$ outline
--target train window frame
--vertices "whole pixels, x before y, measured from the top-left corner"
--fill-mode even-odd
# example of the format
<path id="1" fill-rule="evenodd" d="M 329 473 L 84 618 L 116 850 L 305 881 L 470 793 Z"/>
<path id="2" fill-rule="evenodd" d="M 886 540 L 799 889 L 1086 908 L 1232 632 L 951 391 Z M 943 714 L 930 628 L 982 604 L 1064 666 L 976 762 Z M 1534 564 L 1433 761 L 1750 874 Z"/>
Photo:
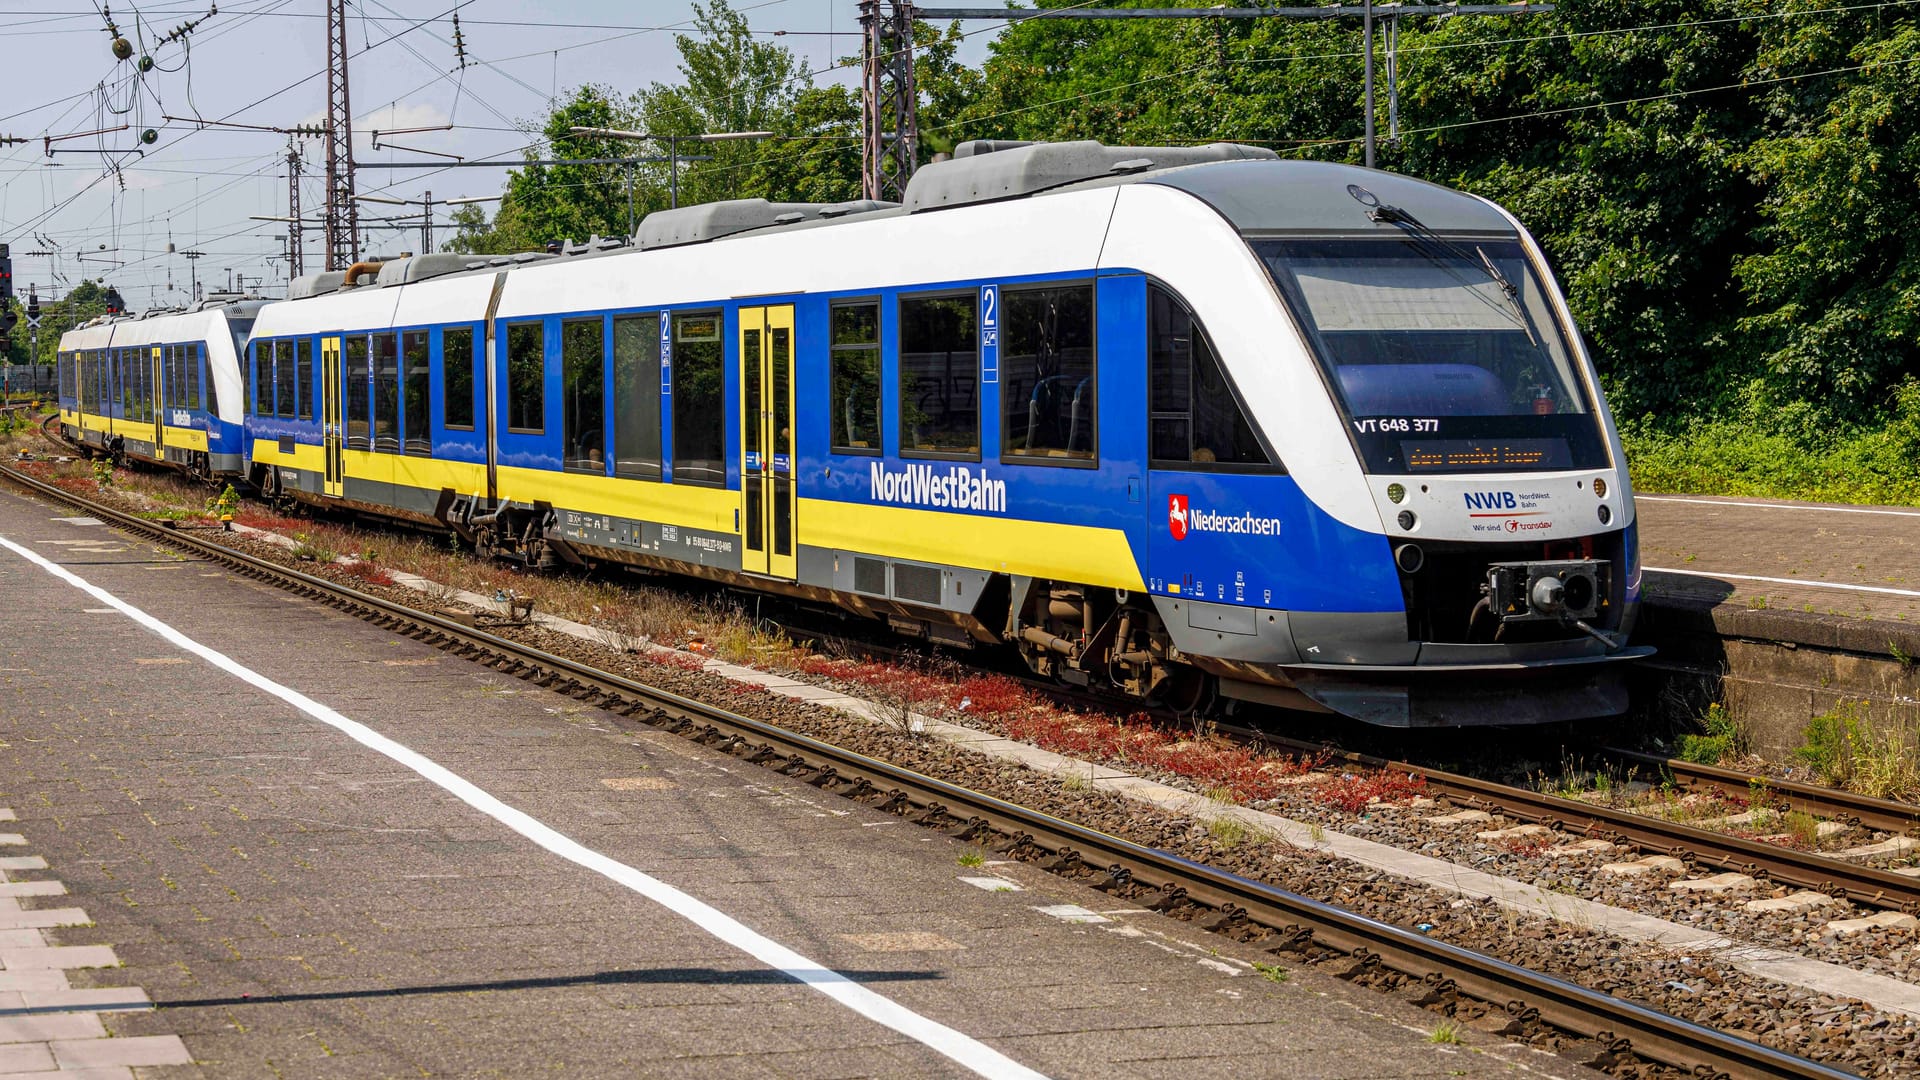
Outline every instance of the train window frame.
<path id="1" fill-rule="evenodd" d="M 502 337 L 503 386 L 506 424 L 505 429 L 508 434 L 523 435 L 544 435 L 546 430 L 545 415 L 546 344 L 546 323 L 544 317 L 504 322 Z M 538 367 L 539 377 L 530 384 L 537 389 L 537 407 L 533 412 L 541 419 L 538 427 L 515 426 L 519 390 L 523 388 L 515 381 L 513 353 L 515 332 L 530 329 L 538 334 L 540 360 Z"/>
<path id="2" fill-rule="evenodd" d="M 560 321 L 561 371 L 561 453 L 562 471 L 593 475 L 605 475 L 607 471 L 607 435 L 605 414 L 607 401 L 607 370 L 609 357 L 608 326 L 606 315 L 564 316 Z M 583 355 L 576 370 L 568 348 L 573 332 L 592 326 L 597 344 L 592 350 L 592 364 Z M 582 378 L 582 386 L 598 386 L 591 409 L 580 408 L 576 417 L 576 373 Z M 575 435 L 585 435 L 591 431 L 598 432 L 598 445 L 580 447 L 586 451 L 600 454 L 597 463 L 590 456 L 574 457 Z M 584 350 L 586 335 L 583 331 L 580 344 Z M 592 419 L 590 424 L 586 419 L 590 410 Z"/>
<path id="3" fill-rule="evenodd" d="M 613 475 L 621 478 L 664 483 L 665 473 L 660 332 L 661 312 L 656 309 L 613 313 L 610 328 L 613 405 L 612 451 Z M 621 349 L 623 323 L 637 327 L 638 353 L 623 361 Z M 637 446 L 629 450 L 629 436 Z"/>
<path id="4" fill-rule="evenodd" d="M 372 358 L 370 334 L 365 331 L 341 335 L 339 371 L 342 382 L 341 403 L 341 433 L 343 446 L 350 450 L 371 452 L 374 445 L 371 384 Z M 351 427 L 357 419 L 365 424 L 364 433 L 355 436 Z M 358 376 L 356 380 L 354 347 L 358 344 Z"/>
<path id="5" fill-rule="evenodd" d="M 884 297 L 875 295 L 843 298 L 832 301 L 829 307 L 828 332 L 829 452 L 836 455 L 880 457 L 884 455 L 888 397 L 886 384 L 884 347 L 885 333 Z M 875 409 L 873 439 L 869 446 L 852 445 L 851 431 L 843 432 L 849 437 L 842 441 L 839 421 L 844 417 L 837 403 L 842 356 L 859 356 L 871 363 Z M 873 311 L 874 329 L 871 343 L 840 344 L 835 337 L 837 330 L 835 319 L 840 311 L 868 307 Z"/>
<path id="6" fill-rule="evenodd" d="M 459 324 L 436 328 L 435 333 L 439 340 L 441 359 L 441 411 L 443 418 L 442 426 L 449 430 L 472 431 L 477 427 L 474 393 L 477 380 L 475 376 L 475 342 L 484 339 L 473 324 Z M 449 337 L 462 333 L 466 334 L 466 346 L 463 357 L 456 357 L 457 349 L 450 349 L 448 343 Z M 457 369 L 465 373 L 464 395 L 457 394 L 449 374 Z M 461 402 L 466 420 L 463 424 L 454 420 L 454 411 L 448 407 L 455 402 Z M 456 359 L 463 360 L 464 366 L 450 362 Z"/>
<path id="7" fill-rule="evenodd" d="M 433 457 L 433 333 L 424 327 L 400 331 L 400 452 L 415 457 Z M 414 417 L 414 390 L 420 391 L 420 417 Z"/>
<path id="8" fill-rule="evenodd" d="M 671 373 L 672 445 L 672 465 L 669 477 L 670 483 L 719 489 L 727 488 L 727 474 L 732 451 L 727 438 L 729 400 L 726 390 L 731 324 L 737 337 L 737 316 L 730 323 L 726 308 L 712 308 L 687 311 L 671 310 Z M 691 424 L 686 410 L 699 406 L 686 404 L 693 396 L 687 392 L 689 367 L 683 344 L 707 344 L 706 339 L 684 339 L 680 332 L 682 322 L 711 318 L 715 325 L 715 336 L 712 341 L 717 350 L 714 366 L 717 381 L 712 402 L 712 424 L 719 430 L 712 457 L 683 453 L 683 437 L 696 428 L 704 429 L 708 426 Z M 707 476 L 687 476 L 682 471 L 692 461 L 707 462 Z"/>
<path id="9" fill-rule="evenodd" d="M 205 376 L 204 354 L 206 346 L 201 343 L 193 343 L 182 347 L 186 350 L 191 370 L 186 380 L 188 396 L 187 408 L 197 411 L 203 409 L 203 398 L 210 398 L 210 392 L 203 393 L 203 383 Z"/>
<path id="10" fill-rule="evenodd" d="M 1143 335 L 1146 347 L 1145 394 L 1145 434 L 1149 470 L 1268 475 L 1286 475 L 1288 471 L 1284 462 L 1249 409 L 1231 374 L 1219 360 L 1219 351 L 1205 325 L 1177 289 L 1157 278 L 1147 277 Z M 1196 462 L 1192 460 L 1159 458 L 1154 455 L 1153 425 L 1156 415 L 1153 405 L 1153 292 L 1157 289 L 1184 314 L 1212 357 L 1230 399 L 1268 461 L 1263 463 L 1221 462 Z M 1188 424 L 1188 454 L 1192 454 L 1192 388 L 1189 384 L 1187 411 L 1176 415 L 1185 416 Z M 1160 410 L 1160 418 L 1171 419 L 1177 414 L 1170 410 Z M 1189 378 L 1192 372 L 1190 355 Z"/>
<path id="11" fill-rule="evenodd" d="M 265 340 L 255 340 L 248 345 L 250 376 L 248 390 L 250 407 L 247 414 L 256 417 L 263 417 L 271 414 L 271 405 L 267 405 L 267 411 L 263 413 L 260 390 L 262 383 L 260 376 L 260 353 L 266 351 L 270 362 L 272 351 L 270 342 Z M 271 388 L 270 375 L 267 384 Z"/>
<path id="12" fill-rule="evenodd" d="M 900 457 L 921 460 L 981 462 L 984 454 L 984 424 L 981 407 L 984 396 L 980 342 L 980 301 L 978 288 L 896 292 L 894 299 L 894 360 L 896 406 L 898 410 L 897 452 Z M 974 402 L 974 447 L 970 450 L 922 449 L 908 446 L 908 411 L 904 398 L 909 389 L 904 364 L 904 336 L 908 324 L 902 309 L 908 303 L 955 299 L 971 302 L 973 313 L 972 343 Z"/>
<path id="13" fill-rule="evenodd" d="M 297 419 L 303 422 L 312 422 L 316 420 L 314 405 L 315 399 L 313 373 L 314 369 L 312 341 L 303 335 L 294 339 L 293 345 L 296 380 L 298 391 Z"/>
<path id="14" fill-rule="evenodd" d="M 1096 469 L 1100 467 L 1100 449 L 1098 295 L 1097 281 L 1091 278 L 1076 278 L 1001 285 L 998 291 L 999 323 L 997 381 L 999 387 L 1001 440 L 999 462 L 1006 465 Z M 1070 450 L 1055 456 L 1050 450 L 1032 451 L 1009 446 L 1013 427 L 1008 411 L 1012 405 L 1012 395 L 1007 392 L 1009 382 L 1010 298 L 1027 294 L 1084 288 L 1088 299 L 1088 329 L 1090 357 L 1089 383 L 1093 390 L 1091 417 L 1091 436 L 1086 456 L 1073 456 Z"/>
<path id="15" fill-rule="evenodd" d="M 400 439 L 399 407 L 400 403 L 400 332 L 393 329 L 383 329 L 369 334 L 368 363 L 372 385 L 370 419 L 371 450 L 378 453 L 400 454 L 403 449 Z M 382 379 L 382 358 L 379 346 L 384 341 L 391 344 L 389 377 Z M 387 424 L 383 435 L 381 424 L 384 416 Z"/>
<path id="16" fill-rule="evenodd" d="M 293 338 L 281 338 L 274 341 L 275 399 L 275 417 L 282 419 L 297 419 L 299 396 L 293 354 Z M 288 400 L 280 400 L 284 391 Z"/>

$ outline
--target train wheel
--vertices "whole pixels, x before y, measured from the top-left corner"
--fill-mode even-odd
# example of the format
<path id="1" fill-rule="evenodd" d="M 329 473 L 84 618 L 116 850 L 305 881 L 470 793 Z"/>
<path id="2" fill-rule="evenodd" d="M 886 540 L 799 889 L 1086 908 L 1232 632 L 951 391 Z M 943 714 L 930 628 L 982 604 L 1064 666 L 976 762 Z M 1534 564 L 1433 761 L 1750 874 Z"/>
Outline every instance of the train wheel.
<path id="1" fill-rule="evenodd" d="M 1179 665 L 1166 682 L 1161 704 L 1183 718 L 1200 716 L 1210 710 L 1217 700 L 1217 679 L 1212 675 L 1189 666 Z"/>

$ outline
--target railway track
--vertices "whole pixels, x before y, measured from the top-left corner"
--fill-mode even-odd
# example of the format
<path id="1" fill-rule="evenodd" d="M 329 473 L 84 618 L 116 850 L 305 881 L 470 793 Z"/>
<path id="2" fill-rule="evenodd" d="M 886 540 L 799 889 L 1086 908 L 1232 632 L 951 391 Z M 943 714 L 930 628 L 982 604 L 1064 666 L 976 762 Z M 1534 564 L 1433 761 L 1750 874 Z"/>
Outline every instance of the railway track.
<path id="1" fill-rule="evenodd" d="M 1824 785 L 1803 783 L 1617 748 L 1603 748 L 1603 753 L 1616 762 L 1630 767 L 1649 768 L 1672 777 L 1679 787 L 1746 797 L 1751 794 L 1756 783 L 1764 787 L 1769 802 L 1821 818 L 1839 821 L 1900 836 L 1920 836 L 1920 806 L 1868 796 Z"/>
<path id="2" fill-rule="evenodd" d="M 1920 878 L 1608 806 L 1594 804 L 1422 766 L 1235 727 L 1231 732 L 1281 750 L 1304 755 L 1331 755 L 1331 760 L 1358 767 L 1415 773 L 1423 777 L 1429 788 L 1455 803 L 1653 853 L 1824 893 L 1870 906 L 1913 913 L 1920 912 Z M 1905 832 L 1916 824 L 1910 807 L 1902 813 L 1897 803 L 1868 809 L 1857 796 L 1795 784 L 1798 794 L 1786 796 L 1817 815 L 1858 821 L 1870 827 Z M 1751 777 L 1722 769 L 1705 773 L 1675 772 L 1698 784 L 1728 785 L 1727 790 L 1746 796 Z M 1666 759 L 1642 755 L 1648 764 L 1666 764 Z"/>
<path id="3" fill-rule="evenodd" d="M 0 476 L 48 498 L 76 506 L 120 528 L 167 543 L 408 636 L 653 727 L 665 729 L 835 793 L 1087 881 L 1104 892 L 1270 946 L 1273 951 L 1338 956 L 1342 975 L 1411 992 L 1422 1005 L 1462 1004 L 1505 1019 L 1513 1032 L 1548 1028 L 1578 1040 L 1569 1056 L 1598 1067 L 1638 1068 L 1635 1058 L 1699 1077 L 1845 1077 L 1849 1073 L 1264 884 L 1109 835 L 622 677 L 247 554 L 208 539 L 141 519 L 0 466 Z"/>

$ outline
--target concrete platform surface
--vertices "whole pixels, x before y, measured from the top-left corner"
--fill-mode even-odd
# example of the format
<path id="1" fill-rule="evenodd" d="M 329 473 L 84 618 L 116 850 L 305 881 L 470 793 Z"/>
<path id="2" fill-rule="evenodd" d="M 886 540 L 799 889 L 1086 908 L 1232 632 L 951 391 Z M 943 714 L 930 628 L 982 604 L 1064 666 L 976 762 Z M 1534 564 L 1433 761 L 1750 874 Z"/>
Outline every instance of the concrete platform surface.
<path id="1" fill-rule="evenodd" d="M 1920 630 L 1920 508 L 1842 506 L 1773 500 L 1637 494 L 1636 509 L 1649 599 L 1688 606 L 1728 605 L 1742 610 L 1784 612 L 1888 621 Z"/>
<path id="2" fill-rule="evenodd" d="M 82 909 L 92 924 L 34 929 L 57 947 L 111 948 L 121 967 L 69 970 L 72 988 L 141 987 L 155 1002 L 152 1012 L 97 1014 L 114 1039 L 179 1035 L 195 1064 L 140 1069 L 143 1077 L 644 1075 L 715 1076 L 966 1075 L 928 1030 L 947 1031 L 1008 1061 L 989 1075 L 1393 1077 L 1592 1074 L 1468 1031 L 1464 1047 L 1429 1042 L 1438 1017 L 1305 970 L 1271 982 L 1249 966 L 1259 955 L 1020 865 L 960 866 L 961 844 L 670 736 L 630 730 L 610 716 L 222 570 L 72 519 L 72 511 L 0 490 L 0 537 L 55 563 L 259 675 L 250 683 L 0 545 L 0 803 L 18 814 L 6 827 L 27 840 L 5 881 L 60 880 L 66 895 L 19 895 L 22 910 Z M 500 816 L 267 691 L 268 679 L 391 739 L 610 863 L 642 872 L 923 1020 L 885 1026 L 757 959 L 729 938 L 538 842 Z"/>

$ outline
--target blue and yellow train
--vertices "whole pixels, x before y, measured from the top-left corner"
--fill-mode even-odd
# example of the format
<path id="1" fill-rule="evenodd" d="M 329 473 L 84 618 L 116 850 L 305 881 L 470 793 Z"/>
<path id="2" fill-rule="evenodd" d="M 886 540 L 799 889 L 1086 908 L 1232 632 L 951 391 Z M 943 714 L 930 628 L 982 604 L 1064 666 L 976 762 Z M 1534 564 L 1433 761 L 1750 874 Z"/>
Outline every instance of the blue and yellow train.
<path id="1" fill-rule="evenodd" d="M 298 279 L 285 300 L 99 324 L 63 338 L 62 420 L 71 435 L 133 454 L 240 476 L 267 495 L 449 528 L 481 550 L 529 562 L 643 567 L 836 606 L 934 641 L 1012 646 L 1037 673 L 1190 708 L 1217 697 L 1328 711 L 1391 726 L 1511 725 L 1616 715 L 1627 707 L 1622 673 L 1640 585 L 1633 501 L 1617 432 L 1566 304 L 1531 236 L 1505 211 L 1486 200 L 1385 172 L 1277 158 L 1253 147 L 1113 148 L 1095 144 L 972 143 L 914 175 L 901 205 L 729 202 L 655 212 L 634 237 L 500 259 L 432 253 Z"/>

